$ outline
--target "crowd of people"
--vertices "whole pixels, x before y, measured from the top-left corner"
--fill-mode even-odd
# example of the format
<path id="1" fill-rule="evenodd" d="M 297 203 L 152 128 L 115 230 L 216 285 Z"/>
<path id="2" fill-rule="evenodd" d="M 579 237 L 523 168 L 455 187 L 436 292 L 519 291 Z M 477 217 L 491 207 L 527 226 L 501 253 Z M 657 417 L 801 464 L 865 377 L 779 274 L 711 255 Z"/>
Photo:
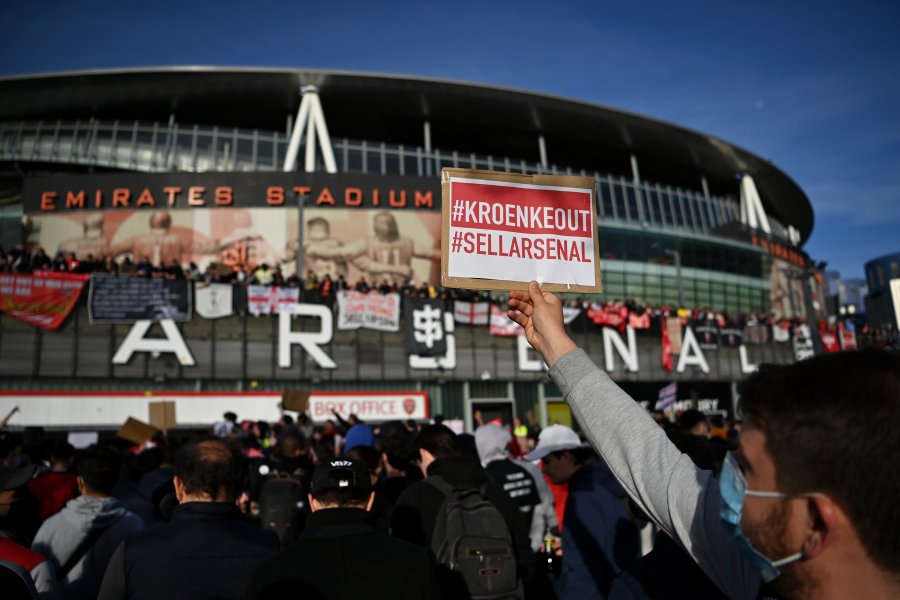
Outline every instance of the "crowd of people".
<path id="1" fill-rule="evenodd" d="M 227 413 L 203 436 L 160 435 L 139 446 L 119 440 L 77 451 L 66 441 L 25 441 L 7 431 L 0 441 L 5 514 L 0 514 L 0 557 L 26 568 L 41 598 L 212 597 L 308 597 L 465 598 L 476 596 L 468 581 L 438 560 L 446 533 L 444 499 L 460 489 L 473 490 L 476 502 L 487 503 L 507 555 L 490 559 L 515 575 L 503 582 L 512 598 L 547 598 L 558 597 L 573 598 L 598 585 L 607 592 L 618 573 L 638 558 L 638 527 L 644 522 L 626 509 L 624 489 L 571 428 L 557 424 L 543 430 L 521 423 L 486 422 L 477 412 L 475 433 L 458 435 L 440 423 L 392 422 L 371 425 L 339 415 L 314 427 L 304 413 L 296 421 L 286 413 L 278 423 L 240 421 L 236 413 Z M 699 411 L 685 411 L 675 423 L 656 412 L 655 417 L 665 429 L 698 436 L 696 443 L 722 460 L 731 435 L 721 422 L 713 429 Z M 603 552 L 595 554 L 583 546 L 584 535 Z M 348 490 L 341 489 L 342 476 L 348 476 Z M 351 571 L 355 577 L 337 585 Z"/>
<path id="2" fill-rule="evenodd" d="M 29 254 L 20 245 L 8 253 L 0 252 L 0 272 L 28 273 L 38 270 L 189 280 L 201 284 L 221 283 L 285 287 L 299 289 L 299 301 L 326 304 L 336 309 L 337 293 L 352 290 L 362 293 L 398 293 L 402 296 L 441 300 L 450 311 L 454 301 L 490 301 L 498 305 L 506 301 L 500 296 L 478 291 L 442 287 L 426 281 L 420 282 L 407 278 L 404 284 L 393 278 L 369 282 L 364 275 L 354 282 L 348 282 L 342 274 L 333 278 L 330 273 L 319 274 L 309 269 L 304 278 L 295 273 L 285 277 L 280 266 L 266 264 L 221 269 L 215 262 L 202 269 L 192 262 L 185 266 L 175 259 L 170 266 L 155 264 L 148 258 L 135 263 L 127 256 L 118 261 L 108 258 L 99 260 L 88 254 L 82 261 L 72 252 L 58 251 L 52 259 L 39 247 Z M 623 329 L 629 325 L 638 330 L 652 329 L 659 332 L 661 319 L 676 317 L 684 324 L 712 323 L 719 328 L 731 327 L 743 332 L 749 326 L 776 326 L 788 331 L 807 320 L 794 318 L 779 318 L 770 313 L 732 313 L 712 307 L 680 307 L 676 305 L 655 305 L 635 299 L 622 301 L 617 299 L 598 300 L 570 294 L 565 300 L 566 307 L 584 310 L 586 318 L 582 323 Z M 892 345 L 896 333 L 863 325 L 857 328 L 861 341 L 868 345 Z M 755 340 L 752 335 L 747 337 L 749 341 L 769 342 L 771 336 L 766 334 L 763 340 Z M 831 332 L 838 330 L 835 322 L 824 326 Z"/>
<path id="3" fill-rule="evenodd" d="M 455 433 L 438 419 L 428 425 L 411 422 L 364 423 L 350 414 L 314 426 L 305 414 L 273 423 L 242 421 L 229 412 L 204 435 L 188 439 L 162 435 L 142 444 L 103 444 L 77 452 L 64 441 L 48 447 L 5 432 L 0 447 L 0 555 L 42 597 L 93 598 L 561 598 L 790 598 L 897 597 L 900 589 L 900 548 L 896 504 L 900 491 L 893 460 L 900 452 L 895 430 L 900 424 L 900 357 L 894 352 L 874 351 L 828 354 L 785 366 L 761 368 L 739 387 L 744 422 L 739 428 L 688 409 L 672 423 L 662 413 L 647 413 L 600 370 L 565 332 L 561 300 L 533 283 L 528 292 L 511 292 L 509 317 L 524 328 L 528 341 L 542 355 L 583 432 L 556 423 L 538 431 L 532 424 L 487 422 L 477 414 L 474 434 Z M 652 552 L 640 557 L 639 529 L 649 521 L 656 531 Z"/>

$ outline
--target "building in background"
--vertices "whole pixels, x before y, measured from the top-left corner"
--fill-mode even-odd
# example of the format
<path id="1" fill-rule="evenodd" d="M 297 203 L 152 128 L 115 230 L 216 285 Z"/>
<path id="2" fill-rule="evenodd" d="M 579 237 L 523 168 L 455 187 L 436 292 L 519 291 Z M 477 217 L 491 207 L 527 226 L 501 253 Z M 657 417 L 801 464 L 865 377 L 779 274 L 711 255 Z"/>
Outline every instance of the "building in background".
<path id="1" fill-rule="evenodd" d="M 0 245 L 105 258 L 221 269 L 278 267 L 285 275 L 332 272 L 349 280 L 439 282 L 441 167 L 595 176 L 604 294 L 596 300 L 631 300 L 643 304 L 801 319 L 824 310 L 823 280 L 802 247 L 812 231 L 813 209 L 803 189 L 770 161 L 713 136 L 624 111 L 545 94 L 442 80 L 311 70 L 203 68 L 194 67 L 63 73 L 0 79 Z M 521 343 L 463 323 L 444 331 L 454 338 L 453 357 L 411 359 L 404 350 L 402 333 L 337 329 L 321 346 L 337 368 L 329 367 L 305 346 L 280 347 L 278 319 L 258 320 L 236 315 L 213 321 L 194 316 L 177 326 L 192 356 L 136 351 L 127 361 L 112 361 L 131 331 L 132 321 L 91 323 L 80 306 L 58 331 L 46 332 L 0 317 L 0 388 L 72 390 L 192 390 L 204 392 L 246 390 L 411 390 L 428 392 L 428 411 L 470 419 L 476 409 L 545 420 L 559 405 L 558 393 Z M 754 346 L 706 340 L 705 370 L 696 364 L 670 374 L 660 364 L 659 338 L 638 335 L 627 361 L 606 332 L 585 326 L 574 334 L 638 398 L 656 399 L 656 389 L 675 379 L 684 382 L 681 393 L 731 406 L 733 386 L 754 363 L 794 360 L 791 346 L 759 338 Z M 299 328 L 315 329 L 318 317 L 301 315 Z"/>
<path id="2" fill-rule="evenodd" d="M 865 300 L 868 323 L 874 328 L 884 329 L 890 331 L 895 335 L 900 329 L 900 252 L 869 260 L 865 265 L 866 280 L 868 284 L 868 295 Z"/>

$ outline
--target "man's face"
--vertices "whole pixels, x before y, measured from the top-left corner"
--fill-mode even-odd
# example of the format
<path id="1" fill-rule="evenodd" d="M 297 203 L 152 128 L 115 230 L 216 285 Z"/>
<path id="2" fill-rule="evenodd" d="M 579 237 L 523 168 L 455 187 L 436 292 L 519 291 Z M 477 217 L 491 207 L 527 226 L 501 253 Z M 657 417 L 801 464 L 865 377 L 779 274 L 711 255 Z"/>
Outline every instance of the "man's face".
<path id="1" fill-rule="evenodd" d="M 573 459 L 571 453 L 563 451 L 547 454 L 542 461 L 542 470 L 550 479 L 555 484 L 562 484 L 567 482 L 578 468 Z"/>
<path id="2" fill-rule="evenodd" d="M 771 560 L 781 559 L 797 552 L 803 545 L 803 519 L 799 514 L 805 500 L 801 498 L 766 498 L 747 495 L 744 500 L 741 521 L 741 529 L 756 549 Z M 740 447 L 736 457 L 747 483 L 747 489 L 753 491 L 779 492 L 776 479 L 777 471 L 773 457 L 766 447 L 766 433 L 751 422 L 746 422 L 740 436 Z M 802 562 L 781 567 L 782 573 L 772 584 L 780 591 L 791 597 L 802 595 L 797 593 L 803 586 Z"/>
<path id="3" fill-rule="evenodd" d="M 319 241 L 324 240 L 328 238 L 330 234 L 327 228 L 322 223 L 317 222 L 309 226 L 307 236 L 310 241 Z"/>
<path id="4" fill-rule="evenodd" d="M 388 214 L 378 214 L 373 221 L 373 227 L 375 235 L 379 240 L 388 241 L 395 240 L 398 236 L 398 232 L 396 222 L 392 216 Z"/>

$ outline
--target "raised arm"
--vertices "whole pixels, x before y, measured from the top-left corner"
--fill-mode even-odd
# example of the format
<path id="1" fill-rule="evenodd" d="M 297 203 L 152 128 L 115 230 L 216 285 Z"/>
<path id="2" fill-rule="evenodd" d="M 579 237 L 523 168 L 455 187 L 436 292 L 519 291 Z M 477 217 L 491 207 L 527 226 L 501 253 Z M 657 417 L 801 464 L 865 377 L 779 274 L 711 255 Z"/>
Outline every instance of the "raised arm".
<path id="1" fill-rule="evenodd" d="M 536 282 L 531 282 L 528 291 L 511 291 L 508 316 L 524 328 L 528 341 L 541 355 L 550 367 L 550 375 L 560 389 L 591 443 L 629 494 L 656 523 L 687 550 L 711 579 L 732 598 L 754 598 L 759 586 L 759 575 L 741 554 L 719 516 L 721 501 L 716 480 L 711 472 L 699 470 L 669 442 L 664 432 L 641 407 L 596 366 L 565 332 L 562 316 L 562 304 L 554 294 L 542 292 Z"/>

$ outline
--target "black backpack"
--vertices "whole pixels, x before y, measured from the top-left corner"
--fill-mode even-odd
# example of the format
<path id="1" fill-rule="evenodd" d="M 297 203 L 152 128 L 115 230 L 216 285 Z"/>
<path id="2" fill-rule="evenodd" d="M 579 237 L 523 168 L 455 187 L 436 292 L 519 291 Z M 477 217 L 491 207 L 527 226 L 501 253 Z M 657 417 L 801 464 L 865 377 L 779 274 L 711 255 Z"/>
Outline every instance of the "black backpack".
<path id="1" fill-rule="evenodd" d="M 522 597 L 517 575 L 516 558 L 511 534 L 501 513 L 486 497 L 486 485 L 465 489 L 454 488 L 447 482 L 439 477 L 432 476 L 425 480 L 445 494 L 445 498 L 438 512 L 431 544 L 431 549 L 439 563 L 462 577 L 473 600 L 504 599 L 517 599 Z"/>
<path id="2" fill-rule="evenodd" d="M 278 535 L 282 548 L 288 547 L 299 537 L 304 519 L 305 497 L 301 483 L 290 476 L 276 472 L 265 481 L 261 489 L 258 501 L 259 507 L 259 517 L 263 528 L 273 531 Z"/>

